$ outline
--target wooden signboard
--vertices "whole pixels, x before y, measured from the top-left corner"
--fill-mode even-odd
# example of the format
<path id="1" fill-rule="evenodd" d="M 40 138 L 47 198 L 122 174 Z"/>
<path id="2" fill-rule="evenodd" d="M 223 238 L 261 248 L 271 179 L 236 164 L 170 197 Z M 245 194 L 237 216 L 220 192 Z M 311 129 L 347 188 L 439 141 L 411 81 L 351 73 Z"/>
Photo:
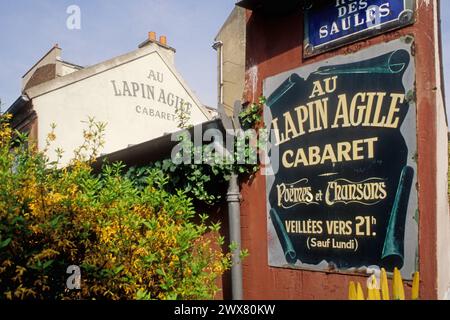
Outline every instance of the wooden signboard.
<path id="1" fill-rule="evenodd" d="M 417 216 L 416 110 L 414 88 L 415 77 L 414 58 L 411 53 L 414 39 L 407 37 L 366 49 L 358 53 L 334 58 L 297 69 L 266 79 L 264 83 L 264 94 L 267 98 L 265 120 L 272 131 L 270 156 L 274 174 L 267 177 L 267 202 L 269 266 L 344 272 L 356 272 L 360 269 L 371 266 L 385 267 L 388 271 L 398 266 L 407 280 L 416 269 L 418 234 Z"/>

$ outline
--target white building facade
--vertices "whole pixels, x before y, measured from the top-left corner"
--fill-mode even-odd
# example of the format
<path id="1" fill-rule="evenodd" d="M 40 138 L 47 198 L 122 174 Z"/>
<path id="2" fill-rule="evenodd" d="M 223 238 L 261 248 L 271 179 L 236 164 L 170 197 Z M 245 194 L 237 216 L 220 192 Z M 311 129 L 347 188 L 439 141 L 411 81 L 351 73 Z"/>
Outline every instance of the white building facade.
<path id="1" fill-rule="evenodd" d="M 165 37 L 156 40 L 155 34 L 151 31 L 147 40 L 136 50 L 126 54 L 86 68 L 65 62 L 61 60 L 61 49 L 56 45 L 34 66 L 23 76 L 22 95 L 7 111 L 14 115 L 13 125 L 18 129 L 27 132 L 37 143 L 38 148 L 42 150 L 53 123 L 56 124 L 55 133 L 57 137 L 49 152 L 50 159 L 56 158 L 55 149 L 60 148 L 65 151 L 60 163 L 65 164 L 73 157 L 73 151 L 83 143 L 83 131 L 89 118 L 106 124 L 104 153 L 110 153 L 179 130 L 178 123 L 177 109 L 182 108 L 189 119 L 188 124 L 196 125 L 211 119 L 214 115 L 213 111 L 203 106 L 187 85 L 175 68 L 174 61 L 175 50 L 167 45 Z"/>

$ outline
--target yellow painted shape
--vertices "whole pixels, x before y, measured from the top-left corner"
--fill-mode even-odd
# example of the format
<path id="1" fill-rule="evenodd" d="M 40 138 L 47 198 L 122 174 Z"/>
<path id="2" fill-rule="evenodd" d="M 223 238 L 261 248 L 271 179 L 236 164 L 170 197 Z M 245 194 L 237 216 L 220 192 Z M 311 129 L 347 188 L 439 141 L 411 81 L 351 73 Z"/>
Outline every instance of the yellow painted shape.
<path id="1" fill-rule="evenodd" d="M 381 284 L 380 283 L 381 288 L 382 298 L 384 300 L 390 300 L 390 296 L 388 283 L 386 271 L 383 267 L 381 270 L 381 274 L 380 278 Z"/>
<path id="2" fill-rule="evenodd" d="M 358 281 L 357 286 L 357 295 L 356 300 L 365 300 L 363 291 L 360 283 Z"/>
<path id="3" fill-rule="evenodd" d="M 373 296 L 373 300 L 381 300 L 380 293 L 379 285 L 377 279 L 375 275 L 372 275 L 371 278 L 370 282 Z"/>
<path id="4" fill-rule="evenodd" d="M 376 300 L 381 300 L 381 296 L 380 289 L 374 289 L 375 299 Z"/>
<path id="5" fill-rule="evenodd" d="M 376 300 L 375 297 L 375 292 L 377 283 L 376 278 L 373 274 L 368 280 L 368 285 L 367 287 L 368 291 L 367 300 Z"/>
<path id="6" fill-rule="evenodd" d="M 375 295 L 374 291 L 376 290 L 372 289 L 368 288 L 370 289 L 368 289 L 367 300 L 375 300 Z"/>
<path id="7" fill-rule="evenodd" d="M 397 268 L 394 268 L 393 285 L 393 299 L 396 300 L 405 300 L 405 296 L 404 292 L 403 283 L 400 272 Z"/>
<path id="8" fill-rule="evenodd" d="M 420 277 L 419 272 L 415 272 L 413 279 L 413 281 L 411 297 L 412 300 L 418 300 L 419 298 L 419 291 Z"/>
<path id="9" fill-rule="evenodd" d="M 348 299 L 351 300 L 356 300 L 357 295 L 356 291 L 356 287 L 354 282 L 352 281 L 351 280 L 349 284 Z"/>

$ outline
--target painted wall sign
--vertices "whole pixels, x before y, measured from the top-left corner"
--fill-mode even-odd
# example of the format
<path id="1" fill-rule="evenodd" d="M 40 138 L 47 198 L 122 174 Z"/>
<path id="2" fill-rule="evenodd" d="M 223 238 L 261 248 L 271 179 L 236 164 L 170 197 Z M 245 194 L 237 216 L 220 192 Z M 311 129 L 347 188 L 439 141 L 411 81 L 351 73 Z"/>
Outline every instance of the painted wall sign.
<path id="1" fill-rule="evenodd" d="M 265 112 L 265 122 L 273 131 L 270 142 L 272 146 L 271 158 L 274 174 L 266 177 L 269 265 L 277 267 L 300 268 L 331 271 L 359 272 L 369 266 L 385 267 L 388 271 L 397 266 L 408 280 L 416 269 L 418 234 L 417 216 L 416 111 L 414 99 L 414 60 L 410 50 L 414 39 L 409 37 L 372 47 L 355 54 L 336 57 L 266 79 L 264 83 L 264 95 L 268 97 Z"/>
<path id="2" fill-rule="evenodd" d="M 146 99 L 167 107 L 166 111 L 159 110 L 153 107 L 138 105 L 137 104 L 134 111 L 138 114 L 163 120 L 177 122 L 176 109 L 183 108 L 187 115 L 191 115 L 193 105 L 189 102 L 186 102 L 183 98 L 172 92 L 168 89 L 161 86 L 164 84 L 164 73 L 153 71 L 155 70 L 150 69 L 147 78 L 147 83 L 130 81 L 121 81 L 111 80 L 112 87 L 114 92 L 114 96 L 119 97 L 126 97 L 142 99 Z"/>
<path id="3" fill-rule="evenodd" d="M 332 0 L 330 1 L 312 1 L 309 9 L 305 11 L 305 32 L 304 55 L 307 57 L 365 38 L 390 30 L 402 27 L 414 23 L 414 18 L 415 0 Z"/>
<path id="4" fill-rule="evenodd" d="M 60 161 L 61 165 L 68 163 L 73 155 L 71 151 L 83 144 L 84 122 L 89 116 L 107 124 L 105 134 L 106 142 L 102 152 L 108 154 L 179 130 L 177 112 L 182 106 L 189 119 L 189 124 L 195 125 L 207 121 L 209 117 L 208 113 L 183 80 L 169 60 L 148 46 L 126 55 L 102 63 L 95 68 L 86 68 L 83 72 L 71 74 L 68 78 L 62 77 L 60 81 L 69 83 L 40 95 L 33 92 L 33 107 L 39 118 L 38 128 L 44 128 L 38 131 L 38 145 L 45 145 L 45 140 L 53 122 L 58 124 L 55 132 L 58 138 L 57 146 L 66 151 Z M 52 147 L 48 154 L 51 160 L 57 160 L 58 156 Z M 84 74 L 91 74 L 87 78 Z"/>

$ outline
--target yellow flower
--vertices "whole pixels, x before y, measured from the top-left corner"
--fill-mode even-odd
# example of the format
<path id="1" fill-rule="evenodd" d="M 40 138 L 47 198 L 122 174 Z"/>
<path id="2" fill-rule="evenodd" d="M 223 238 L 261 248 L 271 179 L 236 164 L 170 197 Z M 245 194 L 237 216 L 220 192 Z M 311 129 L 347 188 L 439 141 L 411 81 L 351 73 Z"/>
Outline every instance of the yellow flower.
<path id="1" fill-rule="evenodd" d="M 84 138 L 87 140 L 91 140 L 93 138 L 93 134 L 90 132 L 85 132 L 84 134 Z"/>
<path id="2" fill-rule="evenodd" d="M 38 234 L 42 232 L 41 228 L 37 225 L 32 225 L 28 228 L 35 234 Z"/>
<path id="3" fill-rule="evenodd" d="M 12 292 L 10 291 L 8 291 L 4 293 L 7 300 L 12 300 Z"/>
<path id="4" fill-rule="evenodd" d="M 50 132 L 47 136 L 48 141 L 52 141 L 51 142 L 56 140 L 56 136 L 54 132 Z"/>

